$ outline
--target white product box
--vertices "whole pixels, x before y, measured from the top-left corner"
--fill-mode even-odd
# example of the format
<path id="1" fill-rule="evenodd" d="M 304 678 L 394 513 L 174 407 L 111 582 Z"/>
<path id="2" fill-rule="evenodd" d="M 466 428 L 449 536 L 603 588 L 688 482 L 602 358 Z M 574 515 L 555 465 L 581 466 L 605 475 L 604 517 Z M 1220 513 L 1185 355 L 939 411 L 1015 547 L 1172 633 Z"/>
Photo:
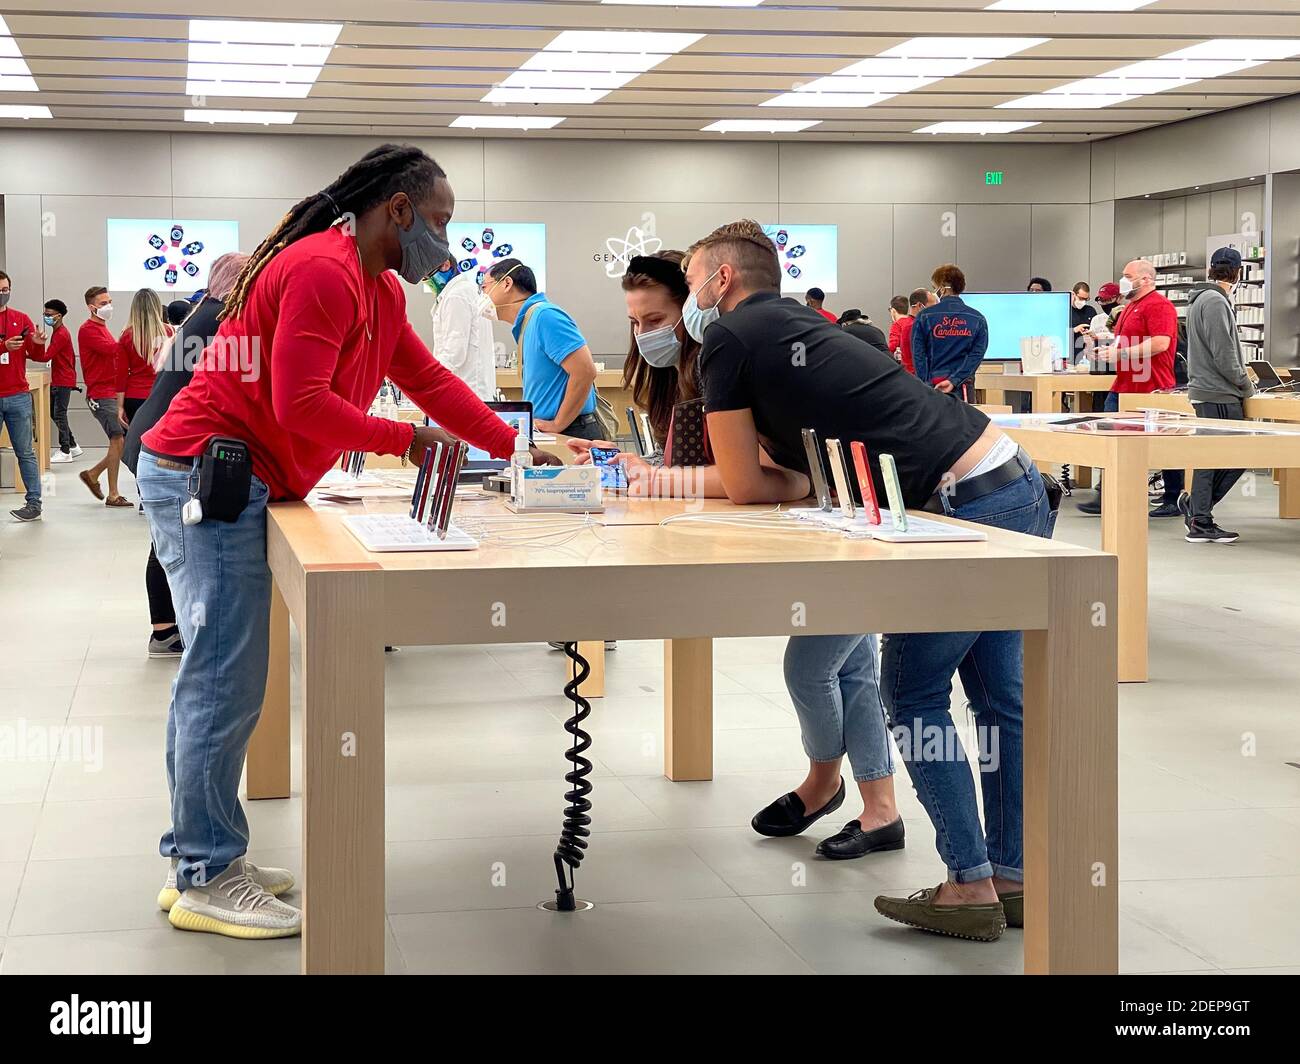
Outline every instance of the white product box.
<path id="1" fill-rule="evenodd" d="M 600 471 L 593 465 L 569 466 L 542 466 L 517 470 L 516 491 L 507 505 L 514 512 L 557 512 L 590 513 L 603 511 Z"/>

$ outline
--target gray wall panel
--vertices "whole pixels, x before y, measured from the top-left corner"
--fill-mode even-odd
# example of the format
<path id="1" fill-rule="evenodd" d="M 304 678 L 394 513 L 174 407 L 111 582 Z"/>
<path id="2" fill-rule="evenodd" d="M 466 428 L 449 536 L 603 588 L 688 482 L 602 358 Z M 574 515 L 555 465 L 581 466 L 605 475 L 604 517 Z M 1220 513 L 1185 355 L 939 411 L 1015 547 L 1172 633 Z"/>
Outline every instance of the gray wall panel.
<path id="1" fill-rule="evenodd" d="M 1051 280 L 1055 288 L 1063 290 L 1080 280 L 1089 280 L 1089 208 L 1073 205 L 1033 204 L 1031 208 L 1031 273 Z"/>
<path id="2" fill-rule="evenodd" d="M 1024 291 L 1030 274 L 1023 268 L 1030 258 L 1030 210 L 1028 205 L 986 205 L 958 204 L 957 261 L 966 274 L 968 290 L 977 291 Z"/>

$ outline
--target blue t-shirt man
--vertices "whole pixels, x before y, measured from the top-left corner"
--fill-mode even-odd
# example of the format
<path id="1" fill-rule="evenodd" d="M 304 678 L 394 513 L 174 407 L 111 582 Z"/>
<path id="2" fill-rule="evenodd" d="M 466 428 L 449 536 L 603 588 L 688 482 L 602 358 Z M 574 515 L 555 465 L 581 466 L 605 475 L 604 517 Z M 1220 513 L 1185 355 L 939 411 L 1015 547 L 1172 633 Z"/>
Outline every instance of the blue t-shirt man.
<path id="1" fill-rule="evenodd" d="M 522 305 L 511 331 L 517 343 L 523 330 L 521 354 L 524 399 L 533 404 L 534 421 L 553 421 L 563 402 L 570 378 L 560 364 L 573 353 L 586 345 L 585 339 L 568 313 L 547 299 L 544 293 L 539 292 L 530 296 Z M 594 415 L 597 405 L 595 388 L 592 387 L 577 416 Z M 527 314 L 527 328 L 522 327 Z"/>

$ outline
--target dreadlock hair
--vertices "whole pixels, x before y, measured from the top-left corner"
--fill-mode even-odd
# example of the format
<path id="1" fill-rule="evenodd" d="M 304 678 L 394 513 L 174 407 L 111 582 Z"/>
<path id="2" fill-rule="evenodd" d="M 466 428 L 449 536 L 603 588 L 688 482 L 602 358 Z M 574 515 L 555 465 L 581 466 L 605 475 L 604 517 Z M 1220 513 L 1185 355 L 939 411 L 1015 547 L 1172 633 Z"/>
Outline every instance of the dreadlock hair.
<path id="1" fill-rule="evenodd" d="M 287 246 L 306 236 L 327 230 L 341 216 L 356 218 L 399 192 L 405 192 L 415 204 L 423 202 L 431 195 L 437 180 L 446 178 L 445 171 L 423 151 L 411 145 L 385 144 L 368 152 L 324 189 L 301 200 L 281 220 L 250 256 L 228 297 L 221 318 L 236 317 L 242 312 L 253 285 L 265 265 Z"/>

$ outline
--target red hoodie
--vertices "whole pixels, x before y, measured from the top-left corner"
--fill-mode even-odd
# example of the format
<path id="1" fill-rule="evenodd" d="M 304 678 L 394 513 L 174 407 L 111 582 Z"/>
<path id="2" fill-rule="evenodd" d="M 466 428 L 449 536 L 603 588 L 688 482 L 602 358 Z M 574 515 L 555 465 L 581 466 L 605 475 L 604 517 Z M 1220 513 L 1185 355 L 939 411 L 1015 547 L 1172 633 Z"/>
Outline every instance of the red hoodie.
<path id="1" fill-rule="evenodd" d="M 254 472 L 267 484 L 272 500 L 301 499 L 348 449 L 398 455 L 410 447 L 413 425 L 370 416 L 366 412 L 387 376 L 443 428 L 502 459 L 513 452 L 514 433 L 428 351 L 407 320 L 404 293 L 396 276 L 387 271 L 374 279 L 362 268 L 355 240 L 338 227 L 297 240 L 273 258 L 258 277 L 239 318 L 225 320 L 203 354 L 190 383 L 176 396 L 163 418 L 141 440 L 153 452 L 181 457 L 201 454 L 211 436 L 222 435 L 246 441 L 252 453 Z"/>

